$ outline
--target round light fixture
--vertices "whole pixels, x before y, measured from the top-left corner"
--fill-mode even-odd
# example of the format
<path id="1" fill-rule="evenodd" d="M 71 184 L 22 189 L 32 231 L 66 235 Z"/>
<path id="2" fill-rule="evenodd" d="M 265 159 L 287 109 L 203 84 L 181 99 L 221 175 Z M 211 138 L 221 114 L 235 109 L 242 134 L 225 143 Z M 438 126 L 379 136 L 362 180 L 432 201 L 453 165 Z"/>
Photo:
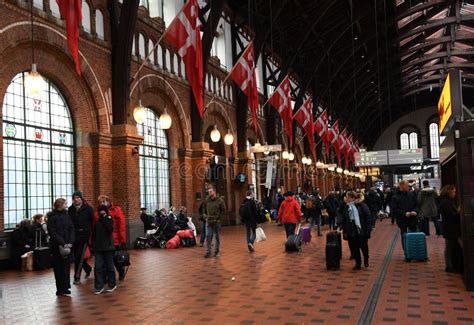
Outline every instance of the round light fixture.
<path id="1" fill-rule="evenodd" d="M 316 163 L 316 167 L 318 168 L 322 168 L 324 164 L 325 163 L 323 163 L 319 161 Z"/>
<path id="2" fill-rule="evenodd" d="M 229 129 L 227 133 L 224 137 L 224 141 L 226 145 L 232 145 L 234 141 L 234 137 L 232 133 L 231 133 Z"/>
<path id="3" fill-rule="evenodd" d="M 344 173 L 343 171 L 344 175 L 349 175 L 349 170 L 345 169 L 347 170 L 344 170 Z"/>
<path id="4" fill-rule="evenodd" d="M 291 161 L 293 161 L 295 157 L 293 153 L 291 151 L 288 156 L 288 160 Z"/>
<path id="5" fill-rule="evenodd" d="M 312 160 L 309 156 L 306 161 L 307 161 L 307 165 L 311 165 L 312 164 Z"/>
<path id="6" fill-rule="evenodd" d="M 302 162 L 305 166 L 307 163 L 307 158 L 304 156 L 303 155 Z"/>
<path id="7" fill-rule="evenodd" d="M 343 171 L 343 169 L 339 167 L 336 169 L 337 173 L 342 173 Z"/>
<path id="8" fill-rule="evenodd" d="M 274 159 L 277 160 L 279 160 L 279 156 L 278 155 L 274 155 Z"/>
<path id="9" fill-rule="evenodd" d="M 143 124 L 146 119 L 146 115 L 147 115 L 146 109 L 142 104 L 141 99 L 140 101 L 139 99 L 138 104 L 134 109 L 133 112 L 133 116 L 137 124 Z"/>
<path id="10" fill-rule="evenodd" d="M 328 171 L 334 172 L 335 171 L 335 167 L 330 166 L 329 168 L 328 166 Z"/>
<path id="11" fill-rule="evenodd" d="M 159 118 L 159 124 L 160 128 L 166 130 L 170 128 L 172 124 L 172 120 L 170 115 L 168 114 L 166 108 L 164 112 Z"/>
<path id="12" fill-rule="evenodd" d="M 288 159 L 289 157 L 289 152 L 285 150 L 285 151 L 282 152 L 282 158 L 284 159 Z"/>
<path id="13" fill-rule="evenodd" d="M 216 142 L 214 143 L 219 142 L 219 141 L 221 137 L 221 135 L 218 129 L 217 128 L 216 124 L 210 134 L 211 141 Z"/>
<path id="14" fill-rule="evenodd" d="M 254 146 L 256 148 L 261 146 L 261 144 L 257 141 Z"/>
<path id="15" fill-rule="evenodd" d="M 26 77 L 25 78 L 25 89 L 28 96 L 34 98 L 39 98 L 41 94 L 41 92 L 43 88 L 43 80 L 41 76 L 37 71 L 36 63 L 35 65 L 33 62 L 31 71 L 27 73 Z"/>
<path id="16" fill-rule="evenodd" d="M 264 155 L 269 155 L 270 151 L 270 147 L 266 145 L 265 146 Z"/>

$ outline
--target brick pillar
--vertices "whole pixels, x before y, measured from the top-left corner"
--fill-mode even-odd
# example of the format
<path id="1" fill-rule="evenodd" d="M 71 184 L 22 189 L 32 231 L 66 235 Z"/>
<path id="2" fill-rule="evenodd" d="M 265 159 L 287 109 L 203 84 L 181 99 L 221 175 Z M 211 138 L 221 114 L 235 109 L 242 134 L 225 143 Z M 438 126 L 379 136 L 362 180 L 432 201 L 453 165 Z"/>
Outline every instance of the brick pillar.
<path id="1" fill-rule="evenodd" d="M 139 162 L 138 147 L 143 141 L 143 137 L 138 136 L 136 127 L 128 124 L 112 125 L 112 151 L 110 165 L 113 171 L 113 201 L 122 208 L 127 220 L 127 239 L 128 245 L 133 244 L 135 238 L 143 234 L 143 226 L 139 217 L 140 213 L 140 197 L 139 174 Z"/>
<path id="2" fill-rule="evenodd" d="M 206 197 L 206 177 L 208 170 L 210 167 L 210 159 L 213 153 L 213 151 L 209 149 L 209 144 L 206 142 L 193 142 L 191 145 L 191 152 L 185 154 L 188 156 L 184 158 L 190 166 L 186 172 L 187 178 L 185 179 L 191 178 L 189 190 L 192 204 L 193 220 L 197 217 L 199 206 Z"/>
<path id="3" fill-rule="evenodd" d="M 236 176 L 240 173 L 247 175 L 245 183 L 241 184 L 234 182 L 235 194 L 233 198 L 234 202 L 235 210 L 235 219 L 230 221 L 236 224 L 240 224 L 241 220 L 238 212 L 241 202 L 242 203 L 251 182 L 250 176 L 251 176 L 253 160 L 249 158 L 247 152 L 238 152 L 237 157 L 234 162 L 235 174 Z M 262 193 L 261 197 L 262 199 L 267 193 Z M 255 190 L 256 192 L 258 184 L 254 184 L 255 186 Z"/>

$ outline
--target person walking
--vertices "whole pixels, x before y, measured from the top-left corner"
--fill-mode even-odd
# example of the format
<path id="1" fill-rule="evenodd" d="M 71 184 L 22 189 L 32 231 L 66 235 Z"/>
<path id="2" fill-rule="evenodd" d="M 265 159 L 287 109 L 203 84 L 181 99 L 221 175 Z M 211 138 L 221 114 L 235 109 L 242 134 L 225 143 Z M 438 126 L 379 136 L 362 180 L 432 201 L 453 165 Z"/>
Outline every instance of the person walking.
<path id="1" fill-rule="evenodd" d="M 75 235 L 74 226 L 68 213 L 66 202 L 65 198 L 59 198 L 55 200 L 53 210 L 48 213 L 48 220 L 47 227 L 50 238 L 50 245 L 52 256 L 52 263 L 56 284 L 56 296 L 63 296 L 71 294 L 70 273 L 70 264 L 73 256 L 72 251 L 73 244 L 75 240 Z"/>
<path id="2" fill-rule="evenodd" d="M 117 288 L 116 283 L 116 277 L 114 263 L 114 256 L 115 248 L 113 235 L 114 231 L 114 221 L 109 212 L 110 211 L 107 206 L 101 205 L 98 212 L 98 218 L 94 223 L 92 234 L 92 249 L 95 255 L 95 289 L 94 294 L 98 295 L 104 292 L 104 285 L 105 279 L 107 279 L 108 285 L 107 292 L 112 292 Z"/>
<path id="3" fill-rule="evenodd" d="M 328 219 L 329 229 L 334 231 L 338 209 L 340 205 L 338 201 L 338 199 L 335 192 L 333 191 L 329 193 L 329 194 L 324 201 L 324 207 L 326 208 L 328 215 Z"/>
<path id="4" fill-rule="evenodd" d="M 112 203 L 108 195 L 99 195 L 98 202 L 99 206 L 94 214 L 94 224 L 99 220 L 99 211 L 105 211 L 112 218 L 113 222 L 113 235 L 115 250 L 126 249 L 126 222 L 124 214 L 122 210 L 119 206 Z M 119 281 L 123 281 L 125 277 L 125 269 L 117 264 L 116 266 L 117 271 L 119 274 Z"/>
<path id="5" fill-rule="evenodd" d="M 256 236 L 256 230 L 258 219 L 258 215 L 256 202 L 253 198 L 252 191 L 246 191 L 246 197 L 240 207 L 239 212 L 240 217 L 243 224 L 245 224 L 246 230 L 246 236 L 248 251 L 250 252 L 254 252 L 254 246 L 253 246 Z"/>
<path id="6" fill-rule="evenodd" d="M 397 220 L 397 224 L 400 229 L 401 236 L 402 240 L 402 247 L 405 251 L 404 237 L 408 230 L 413 231 L 417 231 L 417 217 L 418 213 L 417 204 L 417 199 L 415 193 L 409 190 L 409 183 L 404 180 L 399 183 L 399 189 L 392 199 L 392 212 Z"/>
<path id="7" fill-rule="evenodd" d="M 207 224 L 206 220 L 207 216 L 205 200 L 200 204 L 199 208 L 198 213 L 199 211 L 199 220 L 201 223 L 200 245 L 200 247 L 203 247 L 206 237 L 206 228 Z"/>
<path id="8" fill-rule="evenodd" d="M 298 202 L 295 198 L 293 192 L 285 192 L 285 199 L 280 206 L 278 213 L 278 221 L 284 225 L 285 230 L 287 239 L 290 236 L 295 234 L 296 225 L 301 222 L 302 216 L 301 208 Z"/>
<path id="9" fill-rule="evenodd" d="M 438 214 L 437 207 L 437 203 L 438 194 L 434 189 L 429 186 L 429 181 L 424 179 L 423 184 L 423 189 L 419 192 L 418 196 L 419 216 L 419 220 L 420 230 L 424 232 L 426 236 L 430 236 L 430 220 L 434 220 L 432 221 L 435 222 Z"/>
<path id="10" fill-rule="evenodd" d="M 383 210 L 382 209 L 382 199 L 379 195 L 377 191 L 377 188 L 373 187 L 369 190 L 367 197 L 365 201 L 370 210 L 370 225 L 374 230 L 379 211 Z"/>
<path id="11" fill-rule="evenodd" d="M 73 204 L 68 209 L 68 213 L 74 226 L 75 234 L 75 240 L 73 244 L 74 264 L 74 284 L 79 284 L 80 282 L 81 271 L 84 270 L 86 279 L 91 275 L 92 268 L 84 258 L 88 243 L 89 243 L 93 221 L 93 208 L 84 201 L 82 192 L 78 191 L 75 191 L 72 196 Z"/>
<path id="12" fill-rule="evenodd" d="M 317 234 L 318 236 L 322 236 L 321 231 L 321 220 L 322 208 L 323 206 L 321 197 L 319 195 L 319 191 L 315 191 L 308 199 L 306 204 L 307 212 L 307 218 L 308 218 L 310 222 L 310 226 L 311 230 L 316 224 L 317 230 Z"/>
<path id="13" fill-rule="evenodd" d="M 446 266 L 445 271 L 452 273 L 463 273 L 464 264 L 463 259 L 463 249 L 461 245 L 461 219 L 459 209 L 456 204 L 455 197 L 456 199 L 456 187 L 453 185 L 447 185 L 442 188 L 440 195 L 440 201 L 439 208 L 443 223 L 443 236 L 445 239 L 445 260 Z"/>
<path id="14" fill-rule="evenodd" d="M 344 236 L 344 238 L 347 238 L 352 257 L 353 257 L 356 263 L 352 270 L 360 270 L 362 261 L 361 258 L 361 250 L 364 258 L 364 264 L 366 268 L 369 266 L 369 257 L 368 240 L 370 237 L 370 233 L 372 229 L 371 222 L 371 213 L 369 207 L 364 202 L 364 195 L 361 193 L 358 194 L 352 191 L 348 191 L 344 198 L 346 204 L 342 216 L 342 225 Z"/>
<path id="15" fill-rule="evenodd" d="M 220 239 L 221 221 L 226 213 L 226 209 L 224 200 L 218 195 L 213 187 L 208 187 L 208 198 L 205 204 L 207 214 L 206 215 L 206 232 L 207 250 L 204 258 L 211 258 L 212 242 L 214 235 L 215 237 L 215 257 L 220 257 Z"/>

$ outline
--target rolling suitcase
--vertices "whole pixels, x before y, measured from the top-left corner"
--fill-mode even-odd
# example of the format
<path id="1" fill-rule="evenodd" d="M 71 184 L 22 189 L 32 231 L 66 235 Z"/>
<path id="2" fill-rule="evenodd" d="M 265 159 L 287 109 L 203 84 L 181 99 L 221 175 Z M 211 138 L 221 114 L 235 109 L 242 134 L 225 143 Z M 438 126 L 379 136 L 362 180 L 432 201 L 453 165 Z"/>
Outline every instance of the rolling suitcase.
<path id="1" fill-rule="evenodd" d="M 290 235 L 287 239 L 285 243 L 285 251 L 288 252 L 297 252 L 301 251 L 301 236 L 299 232 L 300 232 L 300 225 L 298 225 L 294 235 Z"/>
<path id="2" fill-rule="evenodd" d="M 35 238 L 35 248 L 33 251 L 33 268 L 36 270 L 41 270 L 49 268 L 51 265 L 51 251 L 49 247 L 42 247 L 41 234 L 41 230 L 43 229 L 36 229 Z"/>
<path id="3" fill-rule="evenodd" d="M 309 227 L 302 227 L 301 230 L 301 237 L 302 243 L 306 244 L 310 243 L 311 239 L 311 228 Z"/>
<path id="4" fill-rule="evenodd" d="M 326 262 L 327 270 L 338 270 L 340 267 L 340 262 L 342 255 L 342 243 L 341 234 L 336 231 L 332 232 L 329 232 L 326 237 Z"/>
<path id="5" fill-rule="evenodd" d="M 405 247 L 405 257 L 407 261 L 417 260 L 420 261 L 428 261 L 428 255 L 426 241 L 426 237 L 425 233 L 421 232 L 407 232 L 404 237 Z"/>

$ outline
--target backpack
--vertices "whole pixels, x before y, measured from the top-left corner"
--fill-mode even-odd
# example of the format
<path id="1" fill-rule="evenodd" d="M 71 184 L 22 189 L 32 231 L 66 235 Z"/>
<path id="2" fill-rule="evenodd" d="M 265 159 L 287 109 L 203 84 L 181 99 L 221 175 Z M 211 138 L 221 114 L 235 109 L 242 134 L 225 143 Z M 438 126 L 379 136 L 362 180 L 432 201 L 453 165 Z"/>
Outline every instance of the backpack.
<path id="1" fill-rule="evenodd" d="M 249 218 L 247 204 L 246 206 L 247 201 L 244 201 L 240 206 L 239 210 L 239 214 L 242 221 L 248 220 Z"/>
<path id="2" fill-rule="evenodd" d="M 306 201 L 305 206 L 306 204 L 306 208 L 311 209 L 313 209 L 314 205 L 313 204 L 313 199 L 309 198 Z"/>

